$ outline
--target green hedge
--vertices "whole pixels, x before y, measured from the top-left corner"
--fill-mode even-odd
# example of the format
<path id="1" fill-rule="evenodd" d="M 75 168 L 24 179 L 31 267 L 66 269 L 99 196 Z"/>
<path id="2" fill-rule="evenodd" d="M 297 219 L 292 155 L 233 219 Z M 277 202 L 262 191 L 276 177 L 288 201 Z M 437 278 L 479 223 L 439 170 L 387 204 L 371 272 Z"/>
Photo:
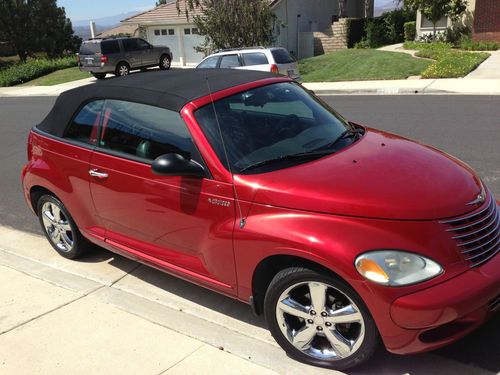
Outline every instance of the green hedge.
<path id="1" fill-rule="evenodd" d="M 348 48 L 353 48 L 357 43 L 361 42 L 366 35 L 366 31 L 365 31 L 367 20 L 366 18 L 351 18 L 347 20 L 347 40 Z"/>
<path id="2" fill-rule="evenodd" d="M 403 49 L 418 50 L 448 50 L 452 48 L 453 47 L 451 43 L 441 42 L 434 42 L 430 43 L 426 42 L 405 42 L 403 46 L 405 48 Z"/>
<path id="3" fill-rule="evenodd" d="M 500 43 L 499 43 L 492 41 L 475 42 L 467 40 L 466 41 L 462 41 L 460 45 L 460 48 L 464 50 L 477 51 L 495 51 L 499 49 L 500 49 Z"/>
<path id="4" fill-rule="evenodd" d="M 406 22 L 404 25 L 404 33 L 405 41 L 413 42 L 416 38 L 416 22 L 414 21 L 410 21 L 412 22 Z"/>
<path id="5" fill-rule="evenodd" d="M 68 57 L 53 59 L 31 59 L 24 63 L 19 63 L 4 69 L 0 70 L 0 87 L 13 86 L 19 84 L 24 83 L 57 70 L 63 69 L 75 66 L 77 66 L 77 62 L 75 56 L 70 56 Z"/>

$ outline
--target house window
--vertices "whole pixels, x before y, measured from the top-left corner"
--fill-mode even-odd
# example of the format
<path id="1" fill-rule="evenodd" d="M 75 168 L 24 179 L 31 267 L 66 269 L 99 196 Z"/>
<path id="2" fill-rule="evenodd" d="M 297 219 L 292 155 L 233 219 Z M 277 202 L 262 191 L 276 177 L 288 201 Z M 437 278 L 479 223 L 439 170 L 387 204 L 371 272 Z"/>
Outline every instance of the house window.
<path id="1" fill-rule="evenodd" d="M 431 21 L 422 16 L 421 19 L 421 27 L 424 28 L 433 28 L 433 25 Z M 439 28 L 446 28 L 448 20 L 447 17 L 443 17 L 437 22 L 436 27 Z"/>
<path id="2" fill-rule="evenodd" d="M 162 29 L 161 31 L 161 35 L 167 35 L 167 29 Z"/>
<path id="3" fill-rule="evenodd" d="M 159 29 L 155 29 L 154 32 L 154 34 L 155 36 L 159 36 L 160 34 L 160 30 Z"/>
<path id="4" fill-rule="evenodd" d="M 191 33 L 194 34 L 199 34 L 199 32 L 198 28 L 192 28 Z"/>
<path id="5" fill-rule="evenodd" d="M 191 29 L 189 28 L 185 28 L 184 30 L 184 34 L 186 35 L 190 35 L 191 33 Z"/>
<path id="6" fill-rule="evenodd" d="M 173 29 L 168 29 L 168 35 L 175 35 L 175 30 Z"/>

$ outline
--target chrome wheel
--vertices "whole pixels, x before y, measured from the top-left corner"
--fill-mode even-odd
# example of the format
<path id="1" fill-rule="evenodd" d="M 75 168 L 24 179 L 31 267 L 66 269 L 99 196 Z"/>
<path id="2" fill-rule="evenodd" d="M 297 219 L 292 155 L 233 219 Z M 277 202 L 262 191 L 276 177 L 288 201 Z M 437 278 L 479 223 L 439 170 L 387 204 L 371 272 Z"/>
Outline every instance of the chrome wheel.
<path id="1" fill-rule="evenodd" d="M 119 76 L 127 76 L 129 73 L 129 68 L 125 65 L 120 65 L 119 69 L 118 70 Z"/>
<path id="2" fill-rule="evenodd" d="M 166 56 L 161 59 L 161 67 L 166 70 L 168 70 L 170 68 L 171 62 L 169 57 Z"/>
<path id="3" fill-rule="evenodd" d="M 365 335 L 365 323 L 359 307 L 345 294 L 333 286 L 317 281 L 297 283 L 287 288 L 280 296 L 276 305 L 276 314 L 277 322 L 284 337 L 297 349 L 308 356 L 316 359 L 333 361 L 347 358 L 354 354 L 362 345 Z"/>
<path id="4" fill-rule="evenodd" d="M 74 243 L 74 235 L 70 224 L 65 214 L 58 206 L 51 202 L 45 202 L 42 207 L 41 211 L 44 228 L 51 242 L 62 252 L 69 252 L 73 249 Z"/>

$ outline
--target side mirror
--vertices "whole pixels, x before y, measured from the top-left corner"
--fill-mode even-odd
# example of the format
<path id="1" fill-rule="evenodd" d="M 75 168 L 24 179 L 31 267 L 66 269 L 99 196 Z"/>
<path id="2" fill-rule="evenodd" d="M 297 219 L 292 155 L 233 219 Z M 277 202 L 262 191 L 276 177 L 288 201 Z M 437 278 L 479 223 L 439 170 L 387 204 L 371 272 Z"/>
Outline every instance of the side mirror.
<path id="1" fill-rule="evenodd" d="M 152 166 L 152 170 L 154 174 L 166 176 L 187 176 L 203 178 L 205 174 L 203 167 L 197 163 L 191 160 L 188 160 L 181 155 L 176 153 L 168 153 L 160 156 L 153 161 Z"/>

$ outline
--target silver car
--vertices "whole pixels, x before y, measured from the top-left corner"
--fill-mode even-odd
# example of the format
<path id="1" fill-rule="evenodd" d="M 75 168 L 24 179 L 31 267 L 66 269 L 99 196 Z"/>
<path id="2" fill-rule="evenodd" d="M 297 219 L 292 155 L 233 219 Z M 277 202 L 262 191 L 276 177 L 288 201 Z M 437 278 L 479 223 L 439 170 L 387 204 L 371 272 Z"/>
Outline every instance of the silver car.
<path id="1" fill-rule="evenodd" d="M 214 54 L 208 56 L 198 64 L 197 69 L 226 68 L 265 71 L 272 72 L 278 74 L 286 75 L 299 82 L 302 81 L 296 59 L 285 49 L 280 47 L 273 47 L 269 48 L 261 47 L 248 47 L 250 48 L 229 49 L 220 51 Z"/>
<path id="2" fill-rule="evenodd" d="M 82 43 L 78 57 L 78 63 L 80 70 L 89 72 L 98 79 L 104 79 L 107 73 L 112 73 L 118 76 L 125 76 L 129 74 L 131 70 L 140 69 L 156 66 L 163 70 L 170 69 L 173 56 L 169 48 L 165 46 L 154 46 L 140 38 L 133 38 L 121 37 L 119 38 L 92 39 Z"/>

